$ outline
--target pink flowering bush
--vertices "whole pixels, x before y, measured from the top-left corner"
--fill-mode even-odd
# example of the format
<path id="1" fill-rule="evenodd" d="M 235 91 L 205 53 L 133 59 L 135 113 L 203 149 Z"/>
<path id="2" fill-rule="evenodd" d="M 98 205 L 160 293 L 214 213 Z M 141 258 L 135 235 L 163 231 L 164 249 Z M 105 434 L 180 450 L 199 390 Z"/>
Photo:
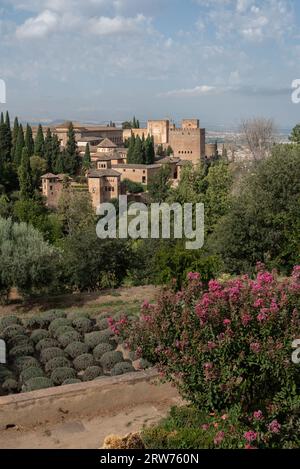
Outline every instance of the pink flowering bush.
<path id="1" fill-rule="evenodd" d="M 208 287 L 204 288 L 198 275 L 192 273 L 188 275 L 188 283 L 186 288 L 176 293 L 171 290 L 164 290 L 156 305 L 143 304 L 141 317 L 131 322 L 113 325 L 126 339 L 129 347 L 157 366 L 163 378 L 177 386 L 181 394 L 200 409 L 223 411 L 230 408 L 238 402 L 245 413 L 256 412 L 255 417 L 258 423 L 264 414 L 271 418 L 269 430 L 275 432 L 279 428 L 275 422 L 276 418 L 286 423 L 296 417 L 299 409 L 300 367 L 292 363 L 292 341 L 300 337 L 300 266 L 295 267 L 291 276 L 280 280 L 276 274 L 265 271 L 263 266 L 259 265 L 256 279 L 252 279 L 246 276 L 222 282 L 217 280 L 210 281 Z M 253 434 L 248 434 L 249 444 Z M 215 437 L 221 440 L 221 434 Z"/>

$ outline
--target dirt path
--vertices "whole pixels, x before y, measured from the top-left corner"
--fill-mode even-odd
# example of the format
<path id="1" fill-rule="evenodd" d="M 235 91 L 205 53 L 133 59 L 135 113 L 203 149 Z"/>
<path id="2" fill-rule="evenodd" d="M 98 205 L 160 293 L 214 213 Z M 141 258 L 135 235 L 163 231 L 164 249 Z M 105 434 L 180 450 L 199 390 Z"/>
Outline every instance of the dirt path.
<path id="1" fill-rule="evenodd" d="M 113 434 L 123 436 L 131 432 L 139 431 L 145 424 L 149 425 L 157 422 L 168 413 L 169 407 L 167 404 L 154 405 L 146 404 L 131 409 L 127 409 L 114 415 L 110 415 L 106 417 L 97 417 L 90 419 L 74 420 L 70 420 L 54 425 L 43 425 L 30 430 L 23 428 L 16 429 L 14 428 L 0 431 L 0 449 L 96 449 L 101 447 L 106 436 Z"/>

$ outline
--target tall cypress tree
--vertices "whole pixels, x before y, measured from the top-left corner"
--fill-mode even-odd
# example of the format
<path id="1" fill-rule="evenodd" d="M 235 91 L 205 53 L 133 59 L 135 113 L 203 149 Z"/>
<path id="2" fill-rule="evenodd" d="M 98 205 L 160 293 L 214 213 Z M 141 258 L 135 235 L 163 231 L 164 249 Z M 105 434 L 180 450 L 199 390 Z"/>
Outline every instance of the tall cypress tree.
<path id="1" fill-rule="evenodd" d="M 135 143 L 135 145 L 132 158 L 134 164 L 143 164 L 143 147 L 141 137 L 140 139 L 139 134 L 136 138 Z"/>
<path id="2" fill-rule="evenodd" d="M 43 130 L 41 124 L 39 124 L 37 134 L 35 139 L 34 150 L 34 154 L 39 156 L 42 158 L 44 158 L 44 137 Z"/>
<path id="3" fill-rule="evenodd" d="M 155 161 L 155 153 L 153 139 L 149 136 L 148 136 L 145 142 L 145 164 L 149 165 L 154 163 Z"/>
<path id="4" fill-rule="evenodd" d="M 70 174 L 71 176 L 75 176 L 79 172 L 80 168 L 80 156 L 78 150 L 75 134 L 74 127 L 71 121 L 68 131 L 68 137 L 66 146 L 64 154 L 64 164 L 66 172 Z"/>
<path id="5" fill-rule="evenodd" d="M 14 160 L 17 167 L 20 165 L 22 156 L 22 152 L 25 145 L 24 134 L 23 127 L 21 123 L 19 126 L 17 141 L 16 143 L 15 160 Z"/>
<path id="6" fill-rule="evenodd" d="M 17 140 L 18 136 L 19 126 L 18 117 L 15 117 L 13 130 L 12 133 L 12 146 L 11 157 L 13 161 L 15 160 L 15 156 Z"/>
<path id="7" fill-rule="evenodd" d="M 52 157 L 53 151 L 53 145 L 52 134 L 50 128 L 47 129 L 46 137 L 44 143 L 44 157 L 47 163 L 47 170 L 48 172 L 52 172 L 53 171 L 53 167 L 52 163 L 53 159 Z"/>
<path id="8" fill-rule="evenodd" d="M 0 121 L 0 125 L 4 124 L 4 116 L 3 112 L 1 112 Z"/>
<path id="9" fill-rule="evenodd" d="M 86 147 L 82 166 L 84 171 L 86 171 L 90 169 L 91 167 L 91 162 L 90 147 L 88 143 L 86 146 Z"/>
<path id="10" fill-rule="evenodd" d="M 10 162 L 11 160 L 11 154 L 12 138 L 11 134 L 10 121 L 8 111 L 6 114 L 5 122 L 4 119 L 3 112 L 1 116 L 0 131 L 0 157 L 3 163 L 6 162 Z"/>
<path id="11" fill-rule="evenodd" d="M 62 174 L 66 172 L 65 165 L 64 166 L 65 158 L 65 150 L 62 151 L 64 152 L 59 152 L 55 162 L 55 166 L 53 167 L 55 174 Z"/>
<path id="12" fill-rule="evenodd" d="M 21 200 L 27 200 L 32 198 L 34 191 L 31 172 L 30 159 L 27 147 L 23 147 L 22 154 L 21 163 L 18 170 L 20 190 L 20 196 Z"/>
<path id="13" fill-rule="evenodd" d="M 11 161 L 12 142 L 12 134 L 10 121 L 10 117 L 8 111 L 6 113 L 5 123 L 6 127 L 6 141 L 7 155 L 7 159 Z"/>
<path id="14" fill-rule="evenodd" d="M 25 145 L 28 151 L 29 157 L 33 156 L 34 154 L 34 143 L 32 129 L 30 125 L 28 123 L 26 127 L 25 140 Z"/>
<path id="15" fill-rule="evenodd" d="M 127 157 L 127 162 L 128 164 L 132 164 L 134 162 L 133 160 L 133 156 L 135 145 L 135 137 L 136 136 L 132 135 L 129 140 L 129 143 Z"/>
<path id="16" fill-rule="evenodd" d="M 51 163 L 52 171 L 60 173 L 62 173 L 64 172 L 64 168 L 63 166 L 61 150 L 60 146 L 60 142 L 57 135 L 53 133 L 52 138 L 52 152 Z M 61 160 L 62 161 L 58 164 L 61 166 L 62 166 L 62 170 L 58 171 L 56 170 L 57 162 L 60 158 Z"/>

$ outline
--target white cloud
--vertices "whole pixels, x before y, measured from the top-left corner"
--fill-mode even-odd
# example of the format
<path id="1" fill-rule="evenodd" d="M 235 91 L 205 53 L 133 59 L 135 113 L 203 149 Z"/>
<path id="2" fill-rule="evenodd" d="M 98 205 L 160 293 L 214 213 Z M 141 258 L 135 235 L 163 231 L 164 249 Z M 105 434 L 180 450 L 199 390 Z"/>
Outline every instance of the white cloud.
<path id="1" fill-rule="evenodd" d="M 193 88 L 181 89 L 173 90 L 165 92 L 166 93 L 161 93 L 160 96 L 169 97 L 177 97 L 198 96 L 210 94 L 216 92 L 217 92 L 217 88 L 213 86 L 205 85 L 200 85 Z"/>
<path id="2" fill-rule="evenodd" d="M 136 17 L 129 18 L 118 16 L 113 18 L 107 17 L 94 18 L 89 21 L 90 31 L 93 33 L 101 36 L 118 34 L 131 33 L 141 31 L 141 28 L 147 24 L 147 20 L 145 16 L 139 13 Z"/>
<path id="3" fill-rule="evenodd" d="M 16 33 L 17 38 L 21 39 L 32 38 L 39 38 L 44 37 L 51 32 L 55 31 L 58 26 L 59 22 L 59 17 L 54 13 L 49 10 L 46 10 L 36 17 L 27 19 L 22 25 L 17 28 Z"/>

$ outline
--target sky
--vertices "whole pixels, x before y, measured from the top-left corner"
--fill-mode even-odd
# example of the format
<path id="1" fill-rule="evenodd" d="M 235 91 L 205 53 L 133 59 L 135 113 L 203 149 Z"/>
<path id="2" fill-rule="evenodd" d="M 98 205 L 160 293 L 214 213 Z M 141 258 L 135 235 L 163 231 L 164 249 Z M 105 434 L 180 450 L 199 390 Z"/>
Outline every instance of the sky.
<path id="1" fill-rule="evenodd" d="M 6 104 L 0 104 L 0 110 L 6 109 L 23 120 L 49 122 L 55 120 L 70 119 L 85 122 L 123 121 L 135 115 L 142 121 L 149 119 L 169 118 L 178 121 L 182 118 L 199 118 L 202 126 L 213 129 L 230 129 L 239 125 L 241 119 L 257 116 L 272 117 L 279 128 L 288 128 L 300 121 L 300 104 L 293 104 L 291 98 L 293 80 L 300 78 L 300 0 L 0 0 L 0 80 L 5 80 L 7 92 Z"/>

